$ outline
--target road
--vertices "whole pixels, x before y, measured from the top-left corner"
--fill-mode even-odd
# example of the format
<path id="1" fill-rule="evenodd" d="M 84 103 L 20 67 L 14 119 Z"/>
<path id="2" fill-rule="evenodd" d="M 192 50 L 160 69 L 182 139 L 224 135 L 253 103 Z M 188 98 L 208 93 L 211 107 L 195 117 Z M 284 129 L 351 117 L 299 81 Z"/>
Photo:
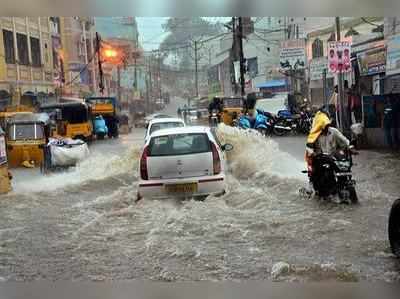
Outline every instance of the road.
<path id="1" fill-rule="evenodd" d="M 400 263 L 390 253 L 387 238 L 387 220 L 391 202 L 399 195 L 400 161 L 397 156 L 364 150 L 356 159 L 355 174 L 361 204 L 355 206 L 341 205 L 302 198 L 297 192 L 307 181 L 300 172 L 304 167 L 304 137 L 290 137 L 267 139 L 239 133 L 232 128 L 222 126 L 219 130 L 224 140 L 233 144 L 235 148 L 229 155 L 228 193 L 220 198 L 208 197 L 205 202 L 145 199 L 135 204 L 138 158 L 145 130 L 139 129 L 117 140 L 105 140 L 91 145 L 91 157 L 71 172 L 44 177 L 36 170 L 15 171 L 14 192 L 0 199 L 0 279 L 8 281 L 57 280 L 110 280 L 149 279 L 166 281 L 221 280 L 344 281 L 399 281 Z M 289 263 L 290 267 L 286 274 L 274 276 L 271 269 L 279 262 Z M 169 106 L 167 113 L 176 113 L 177 104 Z"/>

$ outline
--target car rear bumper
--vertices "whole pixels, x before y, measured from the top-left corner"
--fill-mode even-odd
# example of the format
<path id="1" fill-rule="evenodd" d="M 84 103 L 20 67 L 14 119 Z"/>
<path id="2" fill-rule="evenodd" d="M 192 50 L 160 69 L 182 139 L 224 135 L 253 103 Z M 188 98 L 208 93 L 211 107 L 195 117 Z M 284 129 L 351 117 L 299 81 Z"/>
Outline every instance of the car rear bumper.
<path id="1" fill-rule="evenodd" d="M 155 198 L 176 197 L 201 196 L 222 194 L 225 190 L 226 185 L 225 181 L 226 179 L 224 175 L 219 175 L 215 176 L 211 176 L 191 178 L 174 179 L 162 180 L 153 180 L 145 181 L 141 180 L 139 183 L 138 194 L 139 197 Z M 183 184 L 189 184 L 192 183 L 197 183 L 197 191 L 193 193 L 168 193 L 166 189 L 166 185 Z"/>

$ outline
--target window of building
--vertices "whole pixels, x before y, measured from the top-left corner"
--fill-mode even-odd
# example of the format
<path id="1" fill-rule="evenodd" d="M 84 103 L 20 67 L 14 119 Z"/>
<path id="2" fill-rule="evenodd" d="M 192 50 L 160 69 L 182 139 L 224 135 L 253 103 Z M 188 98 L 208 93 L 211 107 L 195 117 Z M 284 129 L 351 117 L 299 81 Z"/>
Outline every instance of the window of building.
<path id="1" fill-rule="evenodd" d="M 317 38 L 318 39 L 315 39 L 312 45 L 312 57 L 314 58 L 323 57 L 324 55 L 323 46 L 323 41 Z"/>
<path id="2" fill-rule="evenodd" d="M 41 66 L 41 56 L 40 41 L 39 39 L 34 37 L 30 37 L 31 49 L 32 62 L 32 66 L 39 67 Z"/>
<path id="3" fill-rule="evenodd" d="M 28 45 L 27 36 L 23 34 L 17 33 L 17 40 L 18 56 L 19 64 L 24 65 L 29 65 L 29 58 Z"/>
<path id="4" fill-rule="evenodd" d="M 13 33 L 12 31 L 4 30 L 3 31 L 3 39 L 5 51 L 5 59 L 6 63 L 10 64 L 14 64 L 15 63 L 14 40 Z"/>

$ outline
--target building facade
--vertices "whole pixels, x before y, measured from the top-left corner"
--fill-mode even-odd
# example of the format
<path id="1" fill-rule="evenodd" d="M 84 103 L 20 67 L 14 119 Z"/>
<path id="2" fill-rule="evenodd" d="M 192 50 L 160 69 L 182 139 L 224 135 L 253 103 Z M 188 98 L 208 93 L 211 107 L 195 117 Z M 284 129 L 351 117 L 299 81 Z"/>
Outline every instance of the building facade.
<path id="1" fill-rule="evenodd" d="M 31 105 L 54 93 L 53 76 L 53 59 L 50 22 L 49 17 L 0 17 L 0 24 L 2 37 L 0 39 L 0 96 L 2 100 L 0 105 L 18 105 L 20 104 Z"/>
<path id="2" fill-rule="evenodd" d="M 94 18 L 90 17 L 59 17 L 59 36 L 58 41 L 61 41 L 61 46 L 57 40 L 56 34 L 53 33 L 53 47 L 54 53 L 57 53 L 56 62 L 54 65 L 55 69 L 59 71 L 59 75 L 55 74 L 56 84 L 58 79 L 58 86 L 60 94 L 69 96 L 82 97 L 92 94 L 96 94 L 98 88 L 96 83 L 97 63 L 97 59 L 95 51 L 95 35 Z"/>

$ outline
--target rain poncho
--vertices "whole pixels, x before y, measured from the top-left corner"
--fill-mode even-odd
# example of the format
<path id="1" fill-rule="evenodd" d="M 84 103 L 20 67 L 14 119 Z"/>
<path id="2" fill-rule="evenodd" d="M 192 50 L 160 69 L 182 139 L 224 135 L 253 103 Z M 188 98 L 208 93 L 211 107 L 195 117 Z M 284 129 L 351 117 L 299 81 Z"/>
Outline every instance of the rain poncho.
<path id="1" fill-rule="evenodd" d="M 313 152 L 320 153 L 331 154 L 335 152 L 339 149 L 343 149 L 349 146 L 350 144 L 349 140 L 337 129 L 332 127 L 329 127 L 327 134 L 321 135 L 322 131 L 330 124 L 330 120 L 326 114 L 322 112 L 317 112 L 314 119 L 312 128 L 309 135 L 307 139 L 307 152 L 309 153 Z"/>
<path id="2" fill-rule="evenodd" d="M 323 130 L 327 125 L 331 123 L 331 122 L 328 116 L 324 113 L 320 111 L 318 111 L 315 116 L 313 122 L 312 127 L 309 134 L 307 138 L 307 144 L 311 144 L 315 143 L 318 138 Z"/>

